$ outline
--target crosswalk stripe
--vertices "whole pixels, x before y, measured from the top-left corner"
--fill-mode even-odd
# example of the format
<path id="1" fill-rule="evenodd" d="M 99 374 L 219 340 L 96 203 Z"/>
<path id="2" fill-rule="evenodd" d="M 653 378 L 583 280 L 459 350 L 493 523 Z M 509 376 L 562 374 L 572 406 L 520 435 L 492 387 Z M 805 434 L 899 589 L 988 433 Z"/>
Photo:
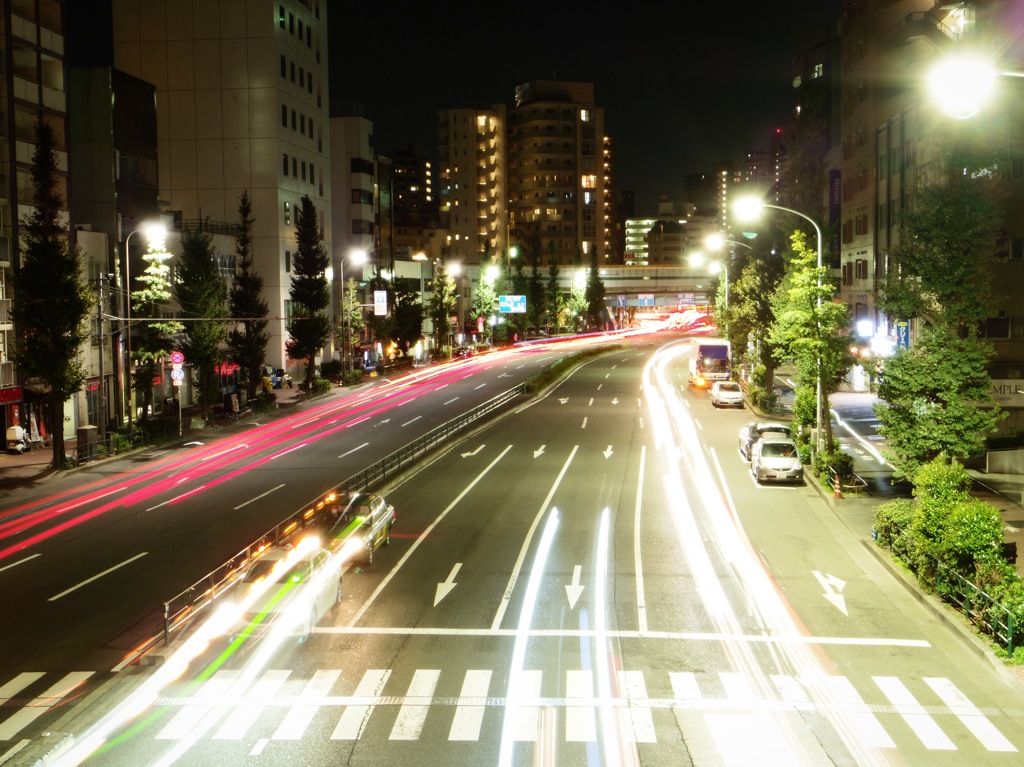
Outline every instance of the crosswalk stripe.
<path id="1" fill-rule="evenodd" d="M 9 682 L 0 687 L 0 706 L 8 703 L 15 695 L 23 690 L 36 681 L 45 676 L 45 672 L 23 672 Z"/>
<path id="2" fill-rule="evenodd" d="M 406 702 L 401 706 L 390 736 L 390 740 L 414 740 L 418 739 L 428 713 L 432 697 L 440 676 L 441 670 L 429 670 L 419 669 L 414 674 L 406 695 L 406 701 L 418 699 L 423 702 L 410 703 Z"/>
<path id="3" fill-rule="evenodd" d="M 862 743 L 867 747 L 882 748 L 895 748 L 896 744 L 891 738 L 857 692 L 850 681 L 844 676 L 823 676 L 821 682 L 840 705 L 847 707 L 845 714 Z"/>
<path id="4" fill-rule="evenodd" d="M 315 704 L 301 704 L 292 706 L 273 735 L 271 740 L 300 740 L 313 718 L 322 706 Z M 300 699 L 322 699 L 329 695 L 334 684 L 341 674 L 341 670 L 318 670 L 313 677 L 305 686 L 300 694 Z"/>
<path id="5" fill-rule="evenodd" d="M 359 738 L 374 707 L 370 705 L 350 705 L 344 711 L 336 727 L 331 736 L 331 740 L 355 740 Z M 379 698 L 383 687 L 391 674 L 390 670 L 366 670 L 357 687 L 353 697 L 362 698 Z"/>
<path id="6" fill-rule="evenodd" d="M 17 711 L 0 725 L 0 740 L 10 740 L 19 732 L 49 710 L 67 695 L 90 678 L 94 672 L 72 672 L 65 675 L 62 679 Z"/>
<path id="7" fill-rule="evenodd" d="M 673 692 L 673 696 L 678 700 L 683 701 L 700 701 L 703 697 L 697 682 L 695 673 L 690 672 L 670 672 L 670 680 Z"/>
<path id="8" fill-rule="evenodd" d="M 191 731 L 200 725 L 213 708 L 214 704 L 189 704 L 184 705 L 180 711 L 164 726 L 156 736 L 157 740 L 179 740 L 189 735 Z M 239 670 L 219 670 L 208 680 L 202 686 L 194 698 L 198 700 L 210 699 L 216 702 L 224 695 L 239 675 Z"/>
<path id="9" fill-rule="evenodd" d="M 930 750 L 956 750 L 956 747 L 934 720 L 917 701 L 907 687 L 895 677 L 873 677 L 874 681 L 886 696 L 895 706 L 897 711 L 925 746 Z"/>
<path id="10" fill-rule="evenodd" d="M 243 703 L 234 708 L 213 737 L 214 740 L 239 740 L 244 737 L 261 713 L 265 710 L 266 706 L 262 704 L 250 703 Z M 247 697 L 251 699 L 270 698 L 275 695 L 291 674 L 290 670 L 268 670 L 263 674 L 250 691 Z"/>
<path id="11" fill-rule="evenodd" d="M 534 669 L 529 670 L 523 669 L 513 681 L 514 694 L 509 702 L 511 708 L 507 715 L 514 716 L 512 731 L 514 741 L 534 742 L 537 738 L 540 721 L 540 708 L 535 705 L 522 705 L 515 701 L 527 699 L 539 699 L 541 695 L 542 671 Z"/>
<path id="12" fill-rule="evenodd" d="M 593 706 L 579 706 L 568 704 L 565 711 L 566 737 L 567 742 L 592 742 L 596 740 L 596 729 L 595 710 Z M 589 670 L 567 670 L 566 694 L 569 701 L 574 698 L 593 699 L 594 695 L 593 687 L 594 683 L 593 673 Z"/>
<path id="13" fill-rule="evenodd" d="M 811 703 L 806 691 L 796 678 L 791 675 L 771 675 L 770 679 L 778 691 L 781 698 L 784 702 L 799 705 L 806 705 Z"/>
<path id="14" fill-rule="evenodd" d="M 719 675 L 728 698 L 732 704 L 756 706 L 760 699 L 755 692 L 749 677 L 743 674 L 732 672 L 721 672 Z"/>
<path id="15" fill-rule="evenodd" d="M 947 678 L 925 678 L 924 680 L 967 728 L 989 751 L 1008 752 L 1018 751 L 1010 742 L 980 710 Z"/>
<path id="16" fill-rule="evenodd" d="M 478 741 L 485 709 L 484 700 L 487 696 L 492 672 L 491 670 L 467 670 L 449 734 L 449 741 Z"/>
<path id="17" fill-rule="evenodd" d="M 657 743 L 651 710 L 649 706 L 637 705 L 637 701 L 646 701 L 648 697 L 643 672 L 639 671 L 619 671 L 620 686 L 624 690 L 626 697 L 630 704 L 628 708 L 629 718 L 632 725 L 623 728 L 628 735 L 636 742 L 645 743 Z"/>

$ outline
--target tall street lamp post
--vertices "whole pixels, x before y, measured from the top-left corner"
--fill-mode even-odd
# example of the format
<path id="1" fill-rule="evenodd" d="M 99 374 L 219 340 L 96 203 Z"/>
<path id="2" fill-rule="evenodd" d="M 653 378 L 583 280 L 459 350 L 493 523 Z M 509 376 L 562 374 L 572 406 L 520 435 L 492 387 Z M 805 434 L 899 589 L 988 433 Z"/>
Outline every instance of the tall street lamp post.
<path id="1" fill-rule="evenodd" d="M 131 428 L 134 408 L 134 397 L 131 345 L 132 330 L 131 325 L 131 311 L 132 307 L 130 265 L 131 256 L 130 249 L 131 236 L 141 232 L 145 236 L 149 249 L 163 249 L 166 240 L 167 228 L 162 222 L 149 222 L 129 232 L 125 240 L 125 289 L 124 296 L 126 303 L 124 316 L 126 320 L 126 355 L 125 374 L 127 394 L 127 423 Z"/>
<path id="2" fill-rule="evenodd" d="M 764 208 L 770 208 L 790 213 L 802 218 L 810 223 L 814 228 L 817 240 L 817 298 L 818 319 L 820 323 L 820 312 L 822 304 L 822 283 L 821 279 L 823 238 L 820 227 L 812 218 L 801 212 L 790 208 L 768 203 L 757 197 L 745 197 L 737 200 L 734 207 L 738 220 L 754 220 L 759 217 Z M 817 436 L 817 448 L 819 452 L 823 450 L 822 421 L 822 360 L 819 352 L 817 357 L 815 429 Z"/>
<path id="3" fill-rule="evenodd" d="M 927 85 L 931 96 L 945 114 L 958 119 L 966 119 L 976 116 L 997 90 L 998 77 L 1024 78 L 1024 72 L 1010 71 L 1001 71 L 989 61 L 983 58 L 964 55 L 946 57 L 933 67 L 927 77 Z"/>
<path id="4" fill-rule="evenodd" d="M 339 261 L 339 267 L 342 287 L 341 296 L 341 301 L 343 344 L 343 384 L 347 386 L 351 354 L 350 350 L 351 336 L 351 312 L 347 302 L 348 285 L 345 276 L 345 262 L 349 261 L 353 266 L 360 266 L 366 263 L 369 255 L 363 250 L 353 250 L 348 257 L 342 257 Z"/>

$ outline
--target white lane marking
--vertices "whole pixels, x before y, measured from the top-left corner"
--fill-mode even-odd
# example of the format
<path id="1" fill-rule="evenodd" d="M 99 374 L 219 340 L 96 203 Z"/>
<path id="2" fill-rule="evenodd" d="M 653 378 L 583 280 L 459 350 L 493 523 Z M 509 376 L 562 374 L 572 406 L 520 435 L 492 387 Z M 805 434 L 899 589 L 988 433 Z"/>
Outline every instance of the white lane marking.
<path id="1" fill-rule="evenodd" d="M 917 701 L 907 687 L 897 677 L 873 677 L 874 681 L 886 696 L 894 705 L 896 710 L 925 746 L 930 750 L 956 750 L 956 747 L 934 720 Z"/>
<path id="2" fill-rule="evenodd" d="M 749 705 L 754 708 L 761 699 L 757 694 L 749 677 L 744 674 L 732 672 L 719 672 L 723 687 L 730 702 L 739 706 Z"/>
<path id="3" fill-rule="evenodd" d="M 643 672 L 639 671 L 619 671 L 619 677 L 620 687 L 625 691 L 627 700 L 629 701 L 628 712 L 630 726 L 624 727 L 625 733 L 638 743 L 655 743 L 657 740 L 650 706 L 637 705 L 638 702 L 647 701 L 648 697 Z M 627 725 L 627 720 L 622 722 Z"/>
<path id="4" fill-rule="evenodd" d="M 540 707 L 535 705 L 523 705 L 519 704 L 510 713 L 515 716 L 512 728 L 512 737 L 514 741 L 520 741 L 531 742 L 536 740 L 540 721 Z M 523 669 L 514 681 L 516 690 L 515 699 L 519 701 L 531 699 L 536 700 L 540 698 L 542 678 L 542 672 L 538 670 L 529 670 Z"/>
<path id="5" fill-rule="evenodd" d="M 286 486 L 286 485 L 282 483 L 273 488 L 234 507 L 233 510 L 238 510 L 267 496 Z"/>
<path id="6" fill-rule="evenodd" d="M 39 554 L 34 554 L 29 556 L 5 566 L 0 567 L 0 572 L 14 567 L 27 562 L 42 555 Z"/>
<path id="7" fill-rule="evenodd" d="M 244 737 L 250 728 L 266 707 L 261 704 L 245 703 L 237 706 L 229 715 L 213 737 L 214 740 L 239 740 Z M 269 699 L 275 696 L 290 675 L 291 670 L 267 670 L 257 681 L 247 695 L 248 698 L 260 698 Z"/>
<path id="8" fill-rule="evenodd" d="M 989 751 L 1016 752 L 1017 750 L 1010 742 L 995 726 L 948 678 L 924 678 L 924 680 L 965 726 Z"/>
<path id="9" fill-rule="evenodd" d="M 416 416 L 410 420 L 401 424 L 401 428 L 409 425 L 421 419 L 422 416 L 417 415 L 419 416 Z"/>
<path id="10" fill-rule="evenodd" d="M 368 446 L 369 442 L 365 442 L 360 445 L 349 450 L 339 455 L 338 458 L 343 458 L 362 449 L 367 446 Z"/>
<path id="11" fill-rule="evenodd" d="M 406 695 L 405 702 L 401 707 L 390 735 L 390 740 L 418 740 L 429 710 L 432 697 L 440 676 L 440 670 L 432 670 L 418 669 L 414 674 Z"/>
<path id="12" fill-rule="evenodd" d="M 250 756 L 257 756 L 261 755 L 263 751 L 270 741 L 267 737 L 258 739 L 249 753 Z"/>
<path id="13" fill-rule="evenodd" d="M 449 741 L 477 741 L 479 738 L 492 671 L 488 670 L 467 670 L 463 683 L 449 734 Z"/>
<path id="14" fill-rule="evenodd" d="M 645 475 L 646 446 L 642 446 L 641 451 L 636 492 L 633 537 L 634 550 L 635 578 L 637 594 L 638 626 L 641 633 L 646 633 L 648 629 L 643 575 L 641 546 L 640 542 L 641 536 L 641 517 L 643 486 Z"/>
<path id="15" fill-rule="evenodd" d="M 528 531 L 518 556 L 498 609 L 492 622 L 491 630 L 497 630 L 500 626 L 511 599 L 512 593 L 522 568 L 533 537 L 555 493 L 566 473 L 580 445 L 575 444 L 539 509 Z M 512 636 L 520 636 L 523 632 L 513 629 Z"/>
<path id="16" fill-rule="evenodd" d="M 779 693 L 781 699 L 785 702 L 800 705 L 805 705 L 811 703 L 810 699 L 805 690 L 796 678 L 791 675 L 771 675 L 771 679 Z"/>
<path id="17" fill-rule="evenodd" d="M 473 388 L 476 390 L 478 390 L 485 387 L 488 384 L 484 383 L 482 383 Z"/>
<path id="18" fill-rule="evenodd" d="M 586 429 L 588 419 L 585 415 L 584 417 L 581 425 L 581 429 Z"/>
<path id="19" fill-rule="evenodd" d="M 48 601 L 53 602 L 100 578 L 105 576 L 147 555 L 149 552 L 141 552 L 141 553 L 122 562 L 58 594 L 49 598 Z"/>
<path id="20" fill-rule="evenodd" d="M 458 400 L 459 398 L 460 397 L 455 397 L 443 403 L 443 405 L 447 405 L 452 403 Z"/>
<path id="21" fill-rule="evenodd" d="M 56 683 L 44 691 L 41 696 L 33 699 L 0 724 L 0 740 L 10 740 L 21 730 L 40 716 L 49 711 L 66 696 L 92 676 L 94 672 L 90 671 L 68 673 Z M 21 674 L 12 684 L 21 684 L 36 672 L 30 672 L 23 679 Z M 32 679 L 25 683 L 31 683 Z"/>
<path id="22" fill-rule="evenodd" d="M 569 704 L 565 710 L 565 729 L 567 742 L 591 742 L 596 741 L 596 726 L 595 711 L 593 706 L 576 706 Z M 566 695 L 570 701 L 574 698 L 588 699 L 593 700 L 594 694 L 593 673 L 589 670 L 567 670 Z"/>
<path id="23" fill-rule="evenodd" d="M 194 698 L 198 701 L 210 700 L 210 704 L 186 704 L 156 735 L 156 740 L 182 740 L 189 736 L 192 731 L 197 728 L 223 698 L 239 675 L 241 671 L 221 669 L 214 674 L 200 689 Z"/>
<path id="24" fill-rule="evenodd" d="M 302 738 L 316 713 L 320 710 L 321 706 L 315 703 L 302 703 L 291 706 L 287 714 L 272 736 L 271 740 L 298 740 Z M 334 669 L 326 669 L 317 671 L 309 682 L 304 687 L 299 696 L 299 700 L 313 700 L 325 698 L 342 672 Z"/>
<path id="25" fill-rule="evenodd" d="M 331 740 L 354 740 L 358 739 L 370 715 L 374 709 L 374 705 L 350 705 L 345 710 L 331 736 Z M 373 669 L 365 672 L 354 693 L 354 697 L 361 698 L 379 698 L 383 687 L 391 674 L 390 670 Z"/>
<path id="26" fill-rule="evenodd" d="M 670 672 L 670 680 L 673 692 L 673 696 L 678 700 L 683 701 L 699 701 L 704 698 L 697 683 L 695 674 L 691 672 Z"/>

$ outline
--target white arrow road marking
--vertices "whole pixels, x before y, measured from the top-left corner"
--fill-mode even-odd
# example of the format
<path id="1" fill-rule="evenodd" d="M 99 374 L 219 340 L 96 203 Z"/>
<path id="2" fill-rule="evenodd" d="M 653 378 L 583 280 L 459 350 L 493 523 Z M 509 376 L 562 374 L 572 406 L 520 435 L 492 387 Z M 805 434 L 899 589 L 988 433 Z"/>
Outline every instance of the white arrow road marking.
<path id="1" fill-rule="evenodd" d="M 620 402 L 618 401 L 617 397 L 612 399 L 612 404 L 615 405 L 616 405 Z"/>
<path id="2" fill-rule="evenodd" d="M 377 425 L 381 425 L 389 423 L 391 419 L 389 418 L 385 419 L 384 419 Z"/>
<path id="3" fill-rule="evenodd" d="M 482 444 L 471 452 L 463 453 L 462 452 L 461 457 L 467 457 L 474 456 L 482 450 L 486 445 Z"/>
<path id="4" fill-rule="evenodd" d="M 613 453 L 612 445 L 608 445 L 607 449 L 603 453 L 606 459 L 611 457 Z"/>
<path id="5" fill-rule="evenodd" d="M 433 605 L 435 607 L 454 589 L 457 584 L 454 580 L 462 565 L 462 562 L 457 562 L 452 569 L 445 582 L 437 584 L 435 598 Z"/>
<path id="6" fill-rule="evenodd" d="M 539 449 L 535 450 L 533 454 L 535 459 L 536 458 L 537 458 L 545 452 L 545 449 L 546 445 L 541 445 Z"/>
<path id="7" fill-rule="evenodd" d="M 841 593 L 845 586 L 846 582 L 834 576 L 828 575 L 824 575 L 816 570 L 812 571 L 814 575 L 825 590 L 823 596 L 831 602 L 841 611 L 848 616 L 848 612 L 845 604 L 845 600 Z"/>
<path id="8" fill-rule="evenodd" d="M 565 397 L 561 397 L 563 398 L 559 398 L 560 405 L 561 404 L 566 404 L 569 400 L 569 398 Z"/>
<path id="9" fill-rule="evenodd" d="M 585 586 L 580 585 L 581 565 L 574 565 L 572 583 L 565 586 L 566 591 L 570 606 L 570 609 L 574 609 L 580 596 Z"/>

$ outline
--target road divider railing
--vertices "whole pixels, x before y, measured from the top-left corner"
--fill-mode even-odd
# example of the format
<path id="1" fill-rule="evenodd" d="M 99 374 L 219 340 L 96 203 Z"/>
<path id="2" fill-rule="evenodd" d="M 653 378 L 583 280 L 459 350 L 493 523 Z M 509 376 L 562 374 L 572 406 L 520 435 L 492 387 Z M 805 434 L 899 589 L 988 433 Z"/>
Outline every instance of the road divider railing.
<path id="1" fill-rule="evenodd" d="M 481 420 L 493 414 L 528 391 L 525 382 L 510 389 L 432 430 L 343 481 L 287 517 L 228 560 L 179 593 L 163 602 L 163 630 L 136 649 L 135 656 L 140 658 L 160 644 L 169 645 L 172 635 L 184 630 L 193 619 L 207 611 L 214 602 L 228 593 L 240 580 L 238 576 L 250 562 L 269 546 L 287 543 L 315 521 L 321 509 L 340 498 L 347 498 L 351 493 L 374 491 L 415 464 L 447 441 L 464 432 Z"/>

